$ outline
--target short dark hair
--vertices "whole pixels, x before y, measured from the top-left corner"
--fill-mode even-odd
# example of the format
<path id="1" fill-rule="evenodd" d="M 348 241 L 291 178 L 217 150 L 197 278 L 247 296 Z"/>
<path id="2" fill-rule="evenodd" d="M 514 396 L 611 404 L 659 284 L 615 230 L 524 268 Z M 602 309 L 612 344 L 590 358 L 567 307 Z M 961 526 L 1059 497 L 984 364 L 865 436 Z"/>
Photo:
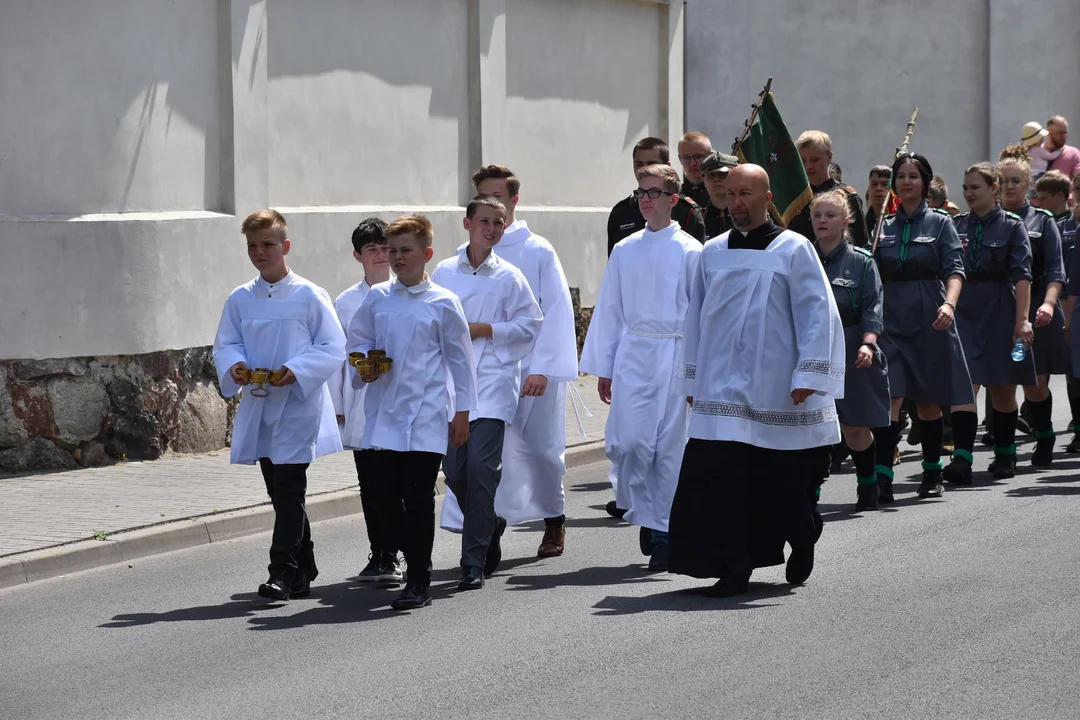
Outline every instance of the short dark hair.
<path id="1" fill-rule="evenodd" d="M 488 194 L 482 194 L 474 197 L 469 203 L 466 208 L 466 217 L 471 220 L 475 215 L 479 207 L 489 207 L 502 210 L 505 216 L 506 209 L 505 205 L 496 196 Z"/>
<path id="2" fill-rule="evenodd" d="M 507 181 L 507 189 L 510 196 L 515 197 L 519 195 L 520 187 L 520 181 L 509 168 L 505 166 L 492 164 L 484 167 L 474 172 L 471 179 L 474 186 L 478 189 L 479 184 L 485 180 L 494 179 L 501 179 Z"/>
<path id="3" fill-rule="evenodd" d="M 943 179 L 939 176 L 934 176 L 930 183 L 927 196 L 928 202 L 932 207 L 939 208 L 943 208 L 948 201 L 948 189 Z"/>
<path id="4" fill-rule="evenodd" d="M 386 232 L 388 224 L 380 218 L 376 217 L 370 217 L 361 221 L 352 233 L 351 240 L 355 252 L 360 253 L 365 245 L 372 244 L 387 244 L 387 239 Z"/>
<path id="5" fill-rule="evenodd" d="M 1060 193 L 1067 196 L 1071 193 L 1072 183 L 1068 177 L 1060 171 L 1052 170 L 1046 173 L 1037 180 L 1035 184 L 1035 188 L 1037 192 L 1046 192 L 1052 195 Z"/>
<path id="6" fill-rule="evenodd" d="M 891 166 L 880 164 L 872 167 L 869 172 L 869 178 L 880 177 L 890 178 L 892 173 Z"/>
<path id="7" fill-rule="evenodd" d="M 670 160 L 670 153 L 668 145 L 665 141 L 659 138 L 650 136 L 639 140 L 635 145 L 632 152 L 632 158 L 639 151 L 658 151 L 661 163 L 668 163 Z"/>

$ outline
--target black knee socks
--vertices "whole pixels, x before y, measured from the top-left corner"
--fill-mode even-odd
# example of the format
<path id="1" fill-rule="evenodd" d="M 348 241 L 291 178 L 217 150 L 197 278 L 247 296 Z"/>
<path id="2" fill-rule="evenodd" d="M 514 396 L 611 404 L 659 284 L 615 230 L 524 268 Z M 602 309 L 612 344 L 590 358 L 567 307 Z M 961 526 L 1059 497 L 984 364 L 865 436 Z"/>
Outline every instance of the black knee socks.
<path id="1" fill-rule="evenodd" d="M 874 429 L 876 453 L 876 473 L 892 480 L 894 475 L 893 470 L 893 460 L 901 431 L 901 424 L 898 420 L 886 427 Z"/>
<path id="2" fill-rule="evenodd" d="M 1051 394 L 1045 400 L 1038 402 L 1029 401 L 1031 410 L 1031 419 L 1036 438 L 1040 439 L 1054 436 L 1052 424 L 1052 405 L 1053 399 Z"/>
<path id="3" fill-rule="evenodd" d="M 877 462 L 875 441 L 873 439 L 868 448 L 860 451 L 851 450 L 850 453 L 855 465 L 858 484 L 872 484 L 877 481 L 875 469 Z"/>
<path id="4" fill-rule="evenodd" d="M 921 441 L 924 469 L 940 469 L 940 462 L 942 446 L 943 428 L 943 421 L 941 417 L 934 420 L 919 420 L 921 428 Z"/>
<path id="5" fill-rule="evenodd" d="M 952 415 L 953 437 L 955 447 L 954 458 L 962 458 L 971 464 L 973 460 L 972 454 L 974 447 L 978 423 L 977 413 L 968 411 L 954 411 Z M 996 424 L 992 425 L 988 422 L 986 429 L 994 432 L 996 437 Z"/>
<path id="6" fill-rule="evenodd" d="M 994 450 L 996 455 L 1015 455 L 1015 441 L 1017 422 L 1019 413 L 1015 410 L 1007 413 L 999 411 L 995 411 L 995 421 L 993 431 L 995 439 L 995 446 Z"/>

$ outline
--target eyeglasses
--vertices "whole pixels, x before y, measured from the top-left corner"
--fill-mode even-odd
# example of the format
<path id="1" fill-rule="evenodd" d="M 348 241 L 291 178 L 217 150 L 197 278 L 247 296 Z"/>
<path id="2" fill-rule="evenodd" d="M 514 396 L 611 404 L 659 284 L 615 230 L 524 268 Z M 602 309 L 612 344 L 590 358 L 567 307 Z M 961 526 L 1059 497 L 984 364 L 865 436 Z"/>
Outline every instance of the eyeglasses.
<path id="1" fill-rule="evenodd" d="M 649 189 L 642 189 L 640 188 L 633 191 L 634 200 L 640 200 L 641 198 L 646 196 L 653 200 L 659 199 L 661 195 L 673 196 L 675 193 L 663 191 L 655 188 Z"/>
<path id="2" fill-rule="evenodd" d="M 1002 178 L 1000 181 L 1001 186 L 1006 187 L 1015 186 L 1019 186 L 1026 182 L 1023 178 Z"/>
<path id="3" fill-rule="evenodd" d="M 682 164 L 701 163 L 709 154 L 699 154 L 697 155 L 679 155 L 678 158 Z"/>

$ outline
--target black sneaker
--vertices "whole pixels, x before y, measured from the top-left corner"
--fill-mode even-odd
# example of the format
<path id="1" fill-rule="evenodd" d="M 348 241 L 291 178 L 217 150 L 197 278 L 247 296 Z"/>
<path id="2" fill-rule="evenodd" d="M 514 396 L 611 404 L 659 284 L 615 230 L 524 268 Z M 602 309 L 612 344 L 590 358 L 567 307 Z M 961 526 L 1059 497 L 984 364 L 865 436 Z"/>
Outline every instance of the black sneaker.
<path id="1" fill-rule="evenodd" d="M 1074 433 L 1073 437 L 1069 444 L 1065 447 L 1065 452 L 1069 454 L 1075 454 L 1080 453 L 1080 432 L 1076 432 L 1078 433 Z"/>
<path id="2" fill-rule="evenodd" d="M 954 457 L 950 463 L 943 469 L 942 474 L 944 481 L 957 486 L 967 486 L 972 484 L 972 468 L 970 463 L 966 459 Z"/>
<path id="3" fill-rule="evenodd" d="M 605 510 L 612 518 L 622 520 L 627 510 L 619 508 L 615 500 L 611 500 L 606 505 Z"/>
<path id="4" fill-rule="evenodd" d="M 993 433 L 990 431 L 986 431 L 980 439 L 980 443 L 985 446 L 990 447 L 994 446 L 996 442 Z"/>
<path id="5" fill-rule="evenodd" d="M 421 608 L 432 604 L 428 587 L 411 584 L 407 584 L 400 596 L 391 603 L 391 607 L 395 610 L 408 610 Z"/>
<path id="6" fill-rule="evenodd" d="M 502 558 L 501 539 L 507 527 L 507 521 L 503 516 L 496 515 L 495 527 L 492 536 L 488 549 L 483 570 L 484 577 L 489 577 L 496 571 Z"/>
<path id="7" fill-rule="evenodd" d="M 917 492 L 919 498 L 925 499 L 930 498 L 938 498 L 943 496 L 942 471 L 936 470 L 923 471 L 923 478 Z"/>
<path id="8" fill-rule="evenodd" d="M 401 585 L 403 581 L 403 575 L 397 555 L 385 554 L 379 566 L 375 581 L 380 587 L 397 587 Z"/>
<path id="9" fill-rule="evenodd" d="M 648 566 L 648 569 L 652 571 L 665 572 L 668 570 L 668 542 L 665 540 L 659 540 L 651 544 L 651 548 L 652 552 Z"/>
<path id="10" fill-rule="evenodd" d="M 381 558 L 374 557 L 374 554 L 369 554 L 369 559 L 367 564 L 359 574 L 358 579 L 359 582 L 375 582 L 379 574 L 381 562 Z"/>
<path id="11" fill-rule="evenodd" d="M 1000 480 L 1011 479 L 1015 477 L 1016 461 L 1016 456 L 1012 454 L 1004 454 L 1000 455 L 996 455 L 994 460 L 990 463 L 989 470 L 994 478 Z"/>
<path id="12" fill-rule="evenodd" d="M 1017 423 L 1017 433 L 1030 436 L 1034 436 L 1034 431 L 1028 420 L 1022 416 L 1018 416 Z"/>
<path id="13" fill-rule="evenodd" d="M 1053 461 L 1053 454 L 1056 441 L 1056 437 L 1039 438 L 1036 442 L 1036 446 L 1031 459 L 1032 466 L 1039 467 L 1043 467 L 1051 465 Z"/>
<path id="14" fill-rule="evenodd" d="M 879 509 L 879 486 L 877 482 L 872 484 L 859 484 L 857 487 L 857 502 L 855 507 L 856 511 L 871 511 Z"/>

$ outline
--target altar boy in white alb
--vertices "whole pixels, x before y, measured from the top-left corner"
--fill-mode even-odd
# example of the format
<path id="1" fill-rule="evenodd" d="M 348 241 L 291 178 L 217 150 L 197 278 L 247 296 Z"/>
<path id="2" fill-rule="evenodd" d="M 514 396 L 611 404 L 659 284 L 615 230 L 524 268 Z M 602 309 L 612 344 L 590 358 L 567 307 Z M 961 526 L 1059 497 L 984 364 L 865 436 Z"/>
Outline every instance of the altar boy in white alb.
<path id="1" fill-rule="evenodd" d="M 637 170 L 639 186 L 634 193 L 647 227 L 616 244 L 607 265 L 583 349 L 581 370 L 597 376 L 600 399 L 612 406 L 606 426 L 606 453 L 612 464 L 617 506 L 626 509 L 625 521 L 641 526 L 642 551 L 651 555 L 649 569 L 664 571 L 668 566 L 668 522 L 687 436 L 688 405 L 672 392 L 673 371 L 680 358 L 684 318 L 702 245 L 670 218 L 681 188 L 678 175 L 669 165 L 648 165 Z"/>
<path id="2" fill-rule="evenodd" d="M 391 607 L 401 610 L 421 608 L 430 604 L 431 557 L 435 531 L 435 489 L 439 468 L 447 449 L 461 447 L 469 440 L 469 413 L 477 408 L 476 382 L 469 326 L 457 296 L 429 279 L 424 266 L 432 259 L 432 224 L 423 216 L 403 216 L 387 226 L 391 265 L 396 278 L 372 288 L 350 322 L 347 350 L 367 354 L 376 349 L 385 351 L 392 364 L 386 373 L 371 368 L 365 376 L 354 372 L 352 384 L 370 383 L 366 391 L 363 448 L 374 450 L 369 467 L 379 512 L 408 565 L 408 582 Z"/>
<path id="3" fill-rule="evenodd" d="M 519 201 L 520 181 L 509 168 L 501 165 L 488 165 L 476 171 L 471 179 L 479 194 L 495 196 L 507 207 L 506 228 L 496 248 L 498 256 L 516 267 L 525 276 L 545 318 L 533 350 L 521 363 L 521 397 L 515 416 L 506 429 L 503 454 L 504 472 L 496 497 L 496 510 L 510 525 L 544 519 L 545 532 L 538 549 L 538 557 L 553 557 L 563 554 L 565 543 L 565 501 L 564 488 L 566 431 L 565 421 L 567 385 L 578 378 L 576 332 L 570 291 L 562 266 L 552 245 L 544 238 L 532 232 L 525 221 L 517 219 L 515 213 Z M 448 492 L 443 506 L 442 527 L 455 530 L 461 529 L 461 514 L 452 492 Z"/>
<path id="4" fill-rule="evenodd" d="M 259 587 L 259 595 L 278 601 L 308 595 L 311 581 L 318 575 L 305 505 L 307 467 L 317 457 L 342 450 L 327 382 L 340 369 L 345 357 L 345 339 L 327 292 L 292 272 L 285 262 L 291 247 L 285 219 L 275 210 L 262 210 L 249 215 L 242 224 L 250 260 L 260 273 L 258 278 L 235 289 L 226 301 L 215 340 L 213 353 L 222 393 L 227 397 L 242 393 L 233 428 L 231 462 L 242 464 L 259 463 L 275 512 L 268 581 Z M 251 385 L 248 370 L 275 370 L 281 377 L 260 387 Z"/>
<path id="5" fill-rule="evenodd" d="M 370 545 L 370 552 L 366 566 L 360 571 L 358 578 L 361 582 L 375 582 L 387 587 L 399 585 L 402 578 L 396 541 L 388 532 L 386 524 L 375 503 L 370 464 L 374 450 L 361 450 L 365 425 L 364 402 L 366 383 L 356 389 L 352 383 L 353 368 L 346 361 L 341 372 L 334 375 L 329 383 L 344 447 L 352 451 L 357 475 L 365 524 Z M 388 281 L 391 277 L 386 233 L 387 223 L 376 216 L 361 221 L 351 234 L 352 255 L 363 267 L 364 279 L 342 292 L 335 301 L 335 308 L 342 327 L 346 333 L 356 311 L 373 286 Z"/>
<path id="6" fill-rule="evenodd" d="M 531 352 L 544 318 L 523 274 L 492 251 L 504 233 L 506 209 L 494 196 L 477 196 L 467 206 L 464 226 L 470 235 L 468 245 L 437 265 L 431 280 L 456 294 L 462 303 L 471 334 L 477 373 L 478 408 L 470 414 L 470 438 L 464 446 L 448 449 L 443 466 L 446 482 L 463 508 L 463 518 L 460 590 L 482 589 L 485 577 L 494 573 L 501 559 L 501 537 L 507 525 L 506 518 L 496 515 L 495 498 L 502 474 L 503 443 L 506 427 L 516 413 L 521 385 L 521 360 Z"/>
<path id="7" fill-rule="evenodd" d="M 840 431 L 834 400 L 843 396 L 845 371 L 845 336 L 829 281 L 811 243 L 801 235 L 774 225 L 768 220 L 769 177 L 763 168 L 748 163 L 729 172 L 727 191 L 734 229 L 705 244 L 694 280 L 676 386 L 692 405 L 689 436 L 670 520 L 670 572 L 719 580 L 706 594 L 725 597 L 746 592 L 753 568 L 784 563 L 784 541 L 791 545 L 786 578 L 793 584 L 803 583 L 812 572 L 817 534 L 810 497 L 828 466 L 828 447 L 839 441 Z"/>

